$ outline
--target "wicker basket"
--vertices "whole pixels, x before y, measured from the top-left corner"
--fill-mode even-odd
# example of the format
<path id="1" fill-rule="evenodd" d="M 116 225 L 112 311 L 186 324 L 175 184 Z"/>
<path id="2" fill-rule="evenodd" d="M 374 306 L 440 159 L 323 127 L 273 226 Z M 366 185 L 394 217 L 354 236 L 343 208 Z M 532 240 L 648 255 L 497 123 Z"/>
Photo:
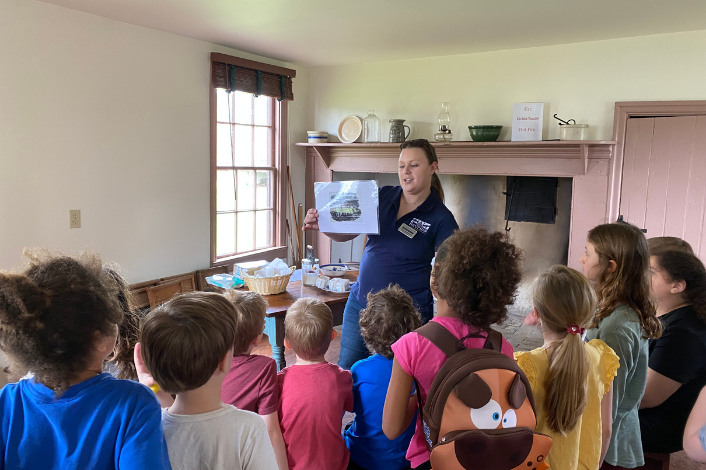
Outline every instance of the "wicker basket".
<path id="1" fill-rule="evenodd" d="M 258 268 L 249 269 L 243 279 L 250 290 L 262 295 L 270 295 L 282 293 L 286 290 L 289 280 L 295 269 L 294 267 L 290 267 L 290 271 L 289 274 L 273 276 L 274 277 L 256 277 L 252 275 Z"/>

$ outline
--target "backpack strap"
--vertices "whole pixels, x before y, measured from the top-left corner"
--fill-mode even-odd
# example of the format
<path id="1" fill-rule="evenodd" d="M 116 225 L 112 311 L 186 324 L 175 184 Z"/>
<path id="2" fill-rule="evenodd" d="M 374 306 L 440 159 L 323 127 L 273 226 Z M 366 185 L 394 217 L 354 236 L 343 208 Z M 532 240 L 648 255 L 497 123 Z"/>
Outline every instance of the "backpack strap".
<path id="1" fill-rule="evenodd" d="M 414 331 L 431 342 L 438 348 L 449 358 L 458 352 L 466 349 L 463 341 L 468 338 L 486 338 L 483 348 L 501 352 L 502 344 L 502 334 L 492 328 L 488 328 L 486 336 L 476 333 L 472 333 L 460 339 L 457 338 L 443 326 L 439 323 L 431 321 Z"/>
<path id="2" fill-rule="evenodd" d="M 439 349 L 449 358 L 458 352 L 466 349 L 462 342 L 444 327 L 438 323 L 430 321 L 427 324 L 415 330 L 416 333 L 432 342 Z"/>

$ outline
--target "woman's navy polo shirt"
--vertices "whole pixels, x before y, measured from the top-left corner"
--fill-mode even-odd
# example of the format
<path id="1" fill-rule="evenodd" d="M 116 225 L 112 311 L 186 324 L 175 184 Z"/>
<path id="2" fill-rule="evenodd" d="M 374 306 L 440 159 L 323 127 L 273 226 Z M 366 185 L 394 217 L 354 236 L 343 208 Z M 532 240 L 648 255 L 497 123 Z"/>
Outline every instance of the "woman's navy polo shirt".
<path id="1" fill-rule="evenodd" d="M 451 212 L 436 196 L 433 191 L 423 203 L 414 210 L 397 220 L 402 188 L 398 187 L 386 186 L 379 189 L 379 235 L 369 235 L 361 261 L 358 281 L 352 286 L 351 293 L 364 308 L 367 303 L 367 294 L 381 290 L 391 284 L 399 284 L 413 299 L 417 307 L 425 318 L 431 317 L 432 308 L 432 297 L 429 284 L 431 272 L 431 261 L 440 245 L 458 226 Z M 404 223 L 406 234 L 399 230 Z M 407 235 L 416 232 L 412 237 Z"/>

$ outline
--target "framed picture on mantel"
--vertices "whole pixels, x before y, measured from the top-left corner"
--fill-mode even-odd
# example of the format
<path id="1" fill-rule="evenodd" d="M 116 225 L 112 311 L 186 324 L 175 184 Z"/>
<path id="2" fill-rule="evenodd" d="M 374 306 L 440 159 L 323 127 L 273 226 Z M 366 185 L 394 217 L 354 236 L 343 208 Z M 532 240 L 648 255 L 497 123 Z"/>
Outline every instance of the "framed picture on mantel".
<path id="1" fill-rule="evenodd" d="M 542 141 L 543 114 L 544 103 L 514 103 L 513 108 L 512 141 Z"/>

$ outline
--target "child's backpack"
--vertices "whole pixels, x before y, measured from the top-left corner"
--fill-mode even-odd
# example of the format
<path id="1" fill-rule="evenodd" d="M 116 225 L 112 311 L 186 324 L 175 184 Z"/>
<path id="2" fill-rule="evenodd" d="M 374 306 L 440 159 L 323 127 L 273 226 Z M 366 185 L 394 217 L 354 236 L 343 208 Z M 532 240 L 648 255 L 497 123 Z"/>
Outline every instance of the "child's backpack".
<path id="1" fill-rule="evenodd" d="M 487 335 L 475 334 L 459 339 L 437 322 L 430 322 L 415 331 L 429 340 L 448 357 L 435 376 L 424 405 L 419 401 L 422 423 L 433 470 L 546 470 L 549 466 L 544 462 L 552 443 L 551 437 L 534 432 L 536 425 L 534 398 L 527 378 L 513 359 L 501 353 L 502 335 L 490 328 Z M 469 337 L 486 338 L 483 349 L 466 348 L 462 342 Z"/>

